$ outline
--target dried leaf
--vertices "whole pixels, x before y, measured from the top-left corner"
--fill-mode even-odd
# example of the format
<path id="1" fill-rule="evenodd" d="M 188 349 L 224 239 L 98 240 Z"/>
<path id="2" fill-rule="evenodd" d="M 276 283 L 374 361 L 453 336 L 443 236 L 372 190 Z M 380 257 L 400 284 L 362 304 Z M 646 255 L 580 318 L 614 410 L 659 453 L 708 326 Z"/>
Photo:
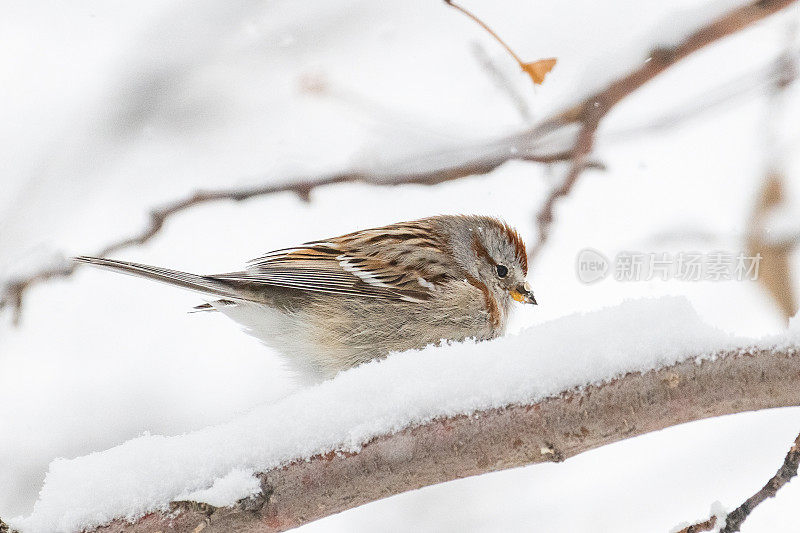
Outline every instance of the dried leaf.
<path id="1" fill-rule="evenodd" d="M 542 84 L 546 76 L 553 68 L 556 64 L 557 60 L 556 58 L 550 58 L 546 59 L 543 59 L 527 63 L 521 63 L 520 65 L 523 71 L 527 73 L 535 84 Z"/>

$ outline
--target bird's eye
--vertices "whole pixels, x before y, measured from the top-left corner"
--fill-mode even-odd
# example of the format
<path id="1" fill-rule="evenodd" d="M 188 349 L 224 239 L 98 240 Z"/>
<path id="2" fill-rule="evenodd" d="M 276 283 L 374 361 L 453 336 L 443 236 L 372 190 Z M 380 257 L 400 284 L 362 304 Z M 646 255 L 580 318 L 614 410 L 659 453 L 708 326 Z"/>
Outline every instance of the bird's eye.
<path id="1" fill-rule="evenodd" d="M 508 269 L 506 266 L 502 265 L 496 265 L 496 270 L 498 277 L 502 278 L 506 277 L 508 273 Z"/>

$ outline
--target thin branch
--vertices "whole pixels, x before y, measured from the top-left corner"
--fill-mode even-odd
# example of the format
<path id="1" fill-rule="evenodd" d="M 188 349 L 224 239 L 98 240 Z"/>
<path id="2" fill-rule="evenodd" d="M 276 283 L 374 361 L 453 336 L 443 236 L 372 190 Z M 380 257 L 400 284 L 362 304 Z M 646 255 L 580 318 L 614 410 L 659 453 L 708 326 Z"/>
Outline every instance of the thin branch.
<path id="1" fill-rule="evenodd" d="M 478 24 L 496 40 L 513 58 L 517 63 L 522 71 L 526 73 L 530 78 L 534 85 L 542 84 L 546 76 L 558 62 L 556 58 L 541 59 L 531 62 L 523 62 L 521 58 L 514 52 L 506 42 L 485 23 L 482 20 L 467 9 L 455 3 L 451 0 L 444 0 L 445 4 L 449 5 L 462 13 Z"/>
<path id="2" fill-rule="evenodd" d="M 513 58 L 522 69 L 524 67 L 525 63 L 510 47 L 506 42 L 485 23 L 481 19 L 465 8 L 455 3 L 451 0 L 444 0 L 445 3 L 459 11 L 475 22 L 480 26 L 496 40 Z"/>
<path id="3" fill-rule="evenodd" d="M 445 163 L 423 171 L 401 171 L 389 173 L 348 172 L 260 187 L 199 192 L 151 212 L 149 225 L 137 234 L 112 242 L 94 255 L 104 256 L 134 245 L 141 245 L 157 234 L 170 217 L 199 204 L 225 200 L 242 201 L 250 198 L 283 192 L 294 192 L 306 201 L 312 192 L 317 187 L 348 182 L 357 182 L 380 186 L 394 186 L 404 184 L 419 184 L 432 185 L 492 171 L 504 163 L 515 160 L 548 163 L 571 161 L 570 169 L 562 184 L 551 192 L 537 216 L 538 241 L 532 248 L 532 256 L 538 254 L 549 237 L 557 201 L 568 194 L 586 168 L 594 143 L 594 134 L 601 120 L 621 100 L 664 70 L 693 52 L 741 29 L 791 4 L 796 0 L 760 0 L 733 11 L 702 28 L 674 47 L 654 50 L 646 63 L 587 99 L 543 121 L 532 129 L 491 144 L 488 155 L 475 156 L 475 148 L 471 147 Z M 58 265 L 7 282 L 0 290 L 0 309 L 12 308 L 15 323 L 19 322 L 25 292 L 34 284 L 52 279 L 70 276 L 76 268 L 71 265 Z M 554 151 L 543 151 L 537 143 L 577 124 L 580 131 L 573 146 Z M 420 162 L 418 158 L 408 163 L 413 164 Z"/>
<path id="4" fill-rule="evenodd" d="M 209 523 L 211 531 L 266 532 L 283 531 L 379 499 L 440 482 L 536 463 L 556 462 L 611 443 L 694 420 L 766 408 L 800 405 L 800 360 L 795 349 L 766 350 L 742 349 L 718 354 L 718 358 L 697 363 L 694 358 L 672 366 L 644 373 L 631 373 L 608 383 L 567 391 L 558 396 L 528 405 L 517 405 L 434 421 L 371 440 L 356 453 L 330 453 L 295 462 L 260 474 L 262 492 L 257 498 L 241 501 L 237 506 L 210 510 L 185 502 L 173 506 L 172 512 L 155 512 L 142 518 L 132 526 L 121 519 L 96 530 L 102 532 L 141 531 L 191 531 L 201 523 Z"/>
<path id="5" fill-rule="evenodd" d="M 549 194 L 536 217 L 536 221 L 538 232 L 538 239 L 529 252 L 529 258 L 534 259 L 547 242 L 554 217 L 554 210 L 556 202 L 569 194 L 572 188 L 588 165 L 587 160 L 592 148 L 597 125 L 587 123 L 582 127 L 576 141 L 576 145 L 574 149 L 569 171 L 559 187 L 554 188 Z"/>
<path id="6" fill-rule="evenodd" d="M 775 496 L 779 490 L 798 474 L 798 466 L 800 463 L 800 433 L 793 444 L 786 456 L 783 464 L 773 477 L 757 492 L 733 511 L 727 515 L 725 527 L 721 531 L 721 533 L 731 533 L 738 532 L 742 524 L 756 507 L 765 500 Z"/>
<path id="7" fill-rule="evenodd" d="M 24 294 L 30 286 L 53 279 L 68 277 L 72 275 L 75 269 L 75 265 L 59 265 L 53 267 L 42 269 L 29 276 L 10 280 L 5 283 L 0 290 L 0 312 L 6 307 L 12 308 L 14 326 L 18 325 L 20 321 Z"/>
<path id="8" fill-rule="evenodd" d="M 582 159 L 590 155 L 594 142 L 594 133 L 602 120 L 620 101 L 667 69 L 698 50 L 727 36 L 737 32 L 791 4 L 795 0 L 759 0 L 728 13 L 696 31 L 674 46 L 652 50 L 647 60 L 638 68 L 607 86 L 578 104 L 545 121 L 535 129 L 548 131 L 562 127 L 566 124 L 580 123 L 581 127 L 574 152 L 576 158 L 562 184 L 552 191 L 536 216 L 537 226 L 539 230 L 538 242 L 531 248 L 530 256 L 531 260 L 539 253 L 547 240 L 554 216 L 554 208 L 557 200 L 568 194 L 580 176 L 584 167 Z"/>
<path id="9" fill-rule="evenodd" d="M 725 517 L 725 524 L 719 533 L 734 533 L 739 531 L 742 525 L 756 507 L 769 498 L 775 497 L 778 491 L 797 475 L 800 462 L 800 435 L 799 433 L 792 446 L 786 455 L 783 463 L 774 476 L 758 491 Z M 678 533 L 690 533 L 711 530 L 718 517 L 713 515 L 710 519 L 684 528 Z"/>

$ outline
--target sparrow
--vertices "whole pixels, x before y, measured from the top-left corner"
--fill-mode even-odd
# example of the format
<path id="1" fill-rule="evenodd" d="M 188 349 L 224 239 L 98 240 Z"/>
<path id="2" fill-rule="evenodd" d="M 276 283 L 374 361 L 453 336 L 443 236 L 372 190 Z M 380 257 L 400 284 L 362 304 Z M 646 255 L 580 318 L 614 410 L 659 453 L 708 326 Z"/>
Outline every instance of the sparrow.
<path id="1" fill-rule="evenodd" d="M 514 229 L 495 217 L 467 215 L 441 215 L 359 231 L 270 252 L 249 262 L 245 270 L 213 275 L 200 275 L 132 262 L 87 256 L 75 257 L 74 261 L 169 284 L 205 294 L 208 302 L 194 308 L 201 311 L 218 311 L 244 326 L 246 331 L 280 353 L 301 378 L 312 382 L 327 379 L 346 369 L 396 352 L 467 339 L 488 340 L 505 334 L 513 302 L 537 304 L 526 277 L 528 268 L 525 244 Z"/>

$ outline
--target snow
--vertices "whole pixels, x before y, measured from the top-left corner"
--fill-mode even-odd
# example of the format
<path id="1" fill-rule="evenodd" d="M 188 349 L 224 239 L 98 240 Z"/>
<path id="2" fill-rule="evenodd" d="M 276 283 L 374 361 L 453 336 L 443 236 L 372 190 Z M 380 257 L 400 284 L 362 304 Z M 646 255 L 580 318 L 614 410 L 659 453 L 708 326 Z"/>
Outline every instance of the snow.
<path id="1" fill-rule="evenodd" d="M 689 526 L 703 522 L 709 519 L 710 517 L 715 516 L 717 519 L 712 529 L 708 530 L 711 533 L 719 533 L 725 526 L 725 521 L 728 511 L 719 501 L 715 501 L 711 505 L 708 515 L 699 517 L 695 520 L 690 522 L 688 521 L 682 522 L 674 526 L 670 529 L 670 533 L 677 533 Z"/>
<path id="2" fill-rule="evenodd" d="M 249 471 L 242 469 L 234 468 L 225 476 L 215 479 L 211 487 L 185 493 L 175 498 L 175 501 L 190 501 L 210 504 L 216 507 L 231 506 L 240 500 L 260 493 L 261 489 L 260 481 Z"/>
<path id="3" fill-rule="evenodd" d="M 738 338 L 703 323 L 685 298 L 678 297 L 629 301 L 603 310 L 562 317 L 491 342 L 455 344 L 402 353 L 339 374 L 335 379 L 293 394 L 274 404 L 264 405 L 232 421 L 179 436 L 143 435 L 106 451 L 69 460 L 61 459 L 52 462 L 32 515 L 10 521 L 24 533 L 68 532 L 96 526 L 117 517 L 133 519 L 156 509 L 165 509 L 170 500 L 191 498 L 192 493 L 217 506 L 250 495 L 258 485 L 249 474 L 332 451 L 358 451 L 368 440 L 441 417 L 536 401 L 576 387 L 601 383 L 635 371 L 642 372 L 693 357 L 699 361 L 723 350 L 754 344 L 770 346 L 787 341 L 781 335 L 758 341 Z"/>
<path id="4" fill-rule="evenodd" d="M 148 210 L 199 189 L 260 184 L 357 168 L 385 172 L 399 160 L 406 169 L 437 167 L 460 156 L 527 149 L 498 142 L 530 124 L 472 55 L 476 41 L 538 121 L 646 59 L 652 43 L 668 43 L 701 20 L 674 13 L 702 11 L 705 1 L 614 0 L 610 2 L 467 2 L 527 60 L 555 55 L 560 61 L 543 86 L 535 87 L 490 37 L 438 1 L 422 0 L 382 2 L 322 0 L 309 7 L 286 0 L 258 2 L 79 0 L 55 11 L 52 2 L 35 0 L 10 4 L 0 18 L 3 108 L 0 150 L 5 169 L 0 188 L 0 279 L 64 257 L 90 253 L 145 226 Z M 782 130 L 765 136 L 764 122 L 775 109 L 763 88 L 673 126 L 608 142 L 608 134 L 702 103 L 727 80 L 751 79 L 784 51 L 787 24 L 798 19 L 797 5 L 681 62 L 626 99 L 603 122 L 594 156 L 608 170 L 587 172 L 557 208 L 552 236 L 530 275 L 540 306 L 518 310 L 511 331 L 646 296 L 681 295 L 688 299 L 706 324 L 752 338 L 783 331 L 785 321 L 759 283 L 652 281 L 625 284 L 608 279 L 586 286 L 576 278 L 573 261 L 580 250 L 591 247 L 611 258 L 622 249 L 649 252 L 743 250 L 748 220 L 773 147 L 781 147 L 789 206 L 799 205 L 798 83 L 784 92 Z M 220 316 L 185 313 L 199 302 L 194 296 L 133 280 L 79 270 L 73 278 L 38 285 L 27 292 L 21 327 L 11 328 L 8 313 L 0 314 L 0 516 L 30 515 L 51 462 L 108 449 L 148 432 L 168 439 L 228 422 L 297 390 L 276 355 Z M 800 408 L 790 408 L 726 417 L 684 425 L 587 452 L 557 465 L 538 465 L 442 484 L 390 498 L 303 526 L 304 533 L 371 531 L 520 531 L 535 524 L 540 531 L 664 531 L 681 520 L 704 517 L 716 499 L 732 510 L 773 474 L 800 427 Z M 565 168 L 513 162 L 482 176 L 431 187 L 376 188 L 352 183 L 316 190 L 308 204 L 288 193 L 244 202 L 201 205 L 171 219 L 152 242 L 119 253 L 118 258 L 200 272 L 232 271 L 265 251 L 367 227 L 441 213 L 473 213 L 503 216 L 532 243 L 535 211 Z M 800 484 L 794 481 L 757 509 L 745 526 L 752 533 L 795 530 Z M 231 471 L 222 469 L 190 488 L 203 491 Z M 791 236 L 794 217 L 779 217 L 781 235 Z M 800 273 L 800 253 L 790 257 L 792 271 Z"/>
<path id="5" fill-rule="evenodd" d="M 716 516 L 717 518 L 714 528 L 710 533 L 718 533 L 724 528 L 726 524 L 726 519 L 729 511 L 720 501 L 714 501 L 711 506 L 709 516 Z"/>

